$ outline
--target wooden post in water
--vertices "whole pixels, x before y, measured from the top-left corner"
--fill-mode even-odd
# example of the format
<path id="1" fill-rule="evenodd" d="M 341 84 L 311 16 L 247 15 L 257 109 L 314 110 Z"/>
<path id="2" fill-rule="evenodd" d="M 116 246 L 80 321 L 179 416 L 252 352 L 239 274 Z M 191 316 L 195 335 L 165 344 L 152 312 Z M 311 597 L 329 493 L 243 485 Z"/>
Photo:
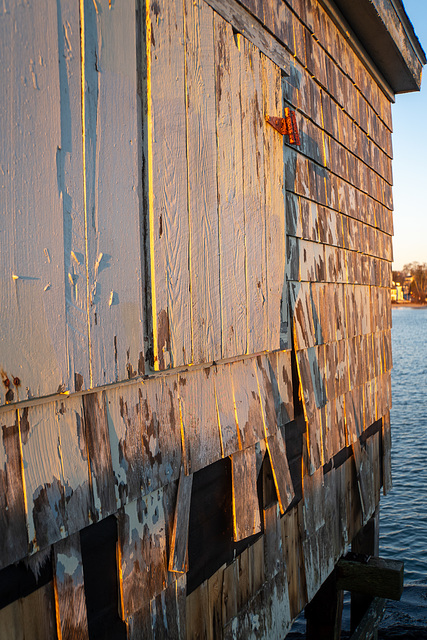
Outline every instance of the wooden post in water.
<path id="1" fill-rule="evenodd" d="M 343 590 L 337 590 L 336 581 L 336 575 L 334 571 L 331 576 L 324 583 L 310 603 L 305 607 L 305 616 L 307 621 L 306 632 L 306 640 L 339 640 L 341 633 L 341 626 L 343 602 Z"/>
<path id="2" fill-rule="evenodd" d="M 378 506 L 374 514 L 363 528 L 359 532 L 352 541 L 351 548 L 353 553 L 362 554 L 369 556 L 379 556 L 379 510 Z M 373 597 L 353 592 L 351 594 L 351 631 L 353 632 L 363 617 L 372 602 Z M 373 637 L 376 640 L 377 636 L 376 630 Z"/>

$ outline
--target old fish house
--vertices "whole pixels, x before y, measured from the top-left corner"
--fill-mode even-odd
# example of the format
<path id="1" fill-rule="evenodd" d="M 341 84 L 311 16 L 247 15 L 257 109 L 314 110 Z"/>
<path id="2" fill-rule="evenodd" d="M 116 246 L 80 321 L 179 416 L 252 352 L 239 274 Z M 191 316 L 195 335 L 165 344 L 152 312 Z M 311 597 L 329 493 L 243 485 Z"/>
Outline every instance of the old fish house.
<path id="1" fill-rule="evenodd" d="M 353 627 L 372 598 L 399 597 L 403 567 L 377 558 L 380 489 L 390 489 L 391 323 L 390 290 L 392 250 L 391 104 L 396 93 L 419 90 L 425 57 L 400 0 L 46 0 L 5 0 L 0 18 L 1 244 L 0 425 L 0 638 L 13 639 L 284 639 L 298 613 L 306 608 L 308 638 L 338 637 L 342 589 L 354 590 Z"/>

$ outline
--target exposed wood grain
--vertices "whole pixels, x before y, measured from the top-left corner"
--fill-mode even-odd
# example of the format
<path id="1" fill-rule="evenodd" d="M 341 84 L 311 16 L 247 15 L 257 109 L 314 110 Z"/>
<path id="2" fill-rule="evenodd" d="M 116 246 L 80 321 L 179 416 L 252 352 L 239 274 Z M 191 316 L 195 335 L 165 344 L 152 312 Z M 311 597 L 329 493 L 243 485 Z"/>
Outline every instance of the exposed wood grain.
<path id="1" fill-rule="evenodd" d="M 185 55 L 183 3 L 164 0 L 156 4 L 150 3 L 147 12 L 147 42 L 148 132 L 148 160 L 151 278 L 154 343 L 154 368 L 163 369 L 192 362 L 191 331 L 191 311 L 189 257 L 189 232 L 187 180 L 186 112 L 185 99 Z"/>
<path id="2" fill-rule="evenodd" d="M 305 575 L 302 543 L 303 533 L 302 528 L 303 526 L 302 501 L 300 501 L 297 506 L 290 510 L 281 520 L 282 543 L 285 561 L 289 594 L 290 608 L 291 618 L 294 619 L 307 601 Z"/>
<path id="3" fill-rule="evenodd" d="M 272 436 L 266 438 L 267 449 L 270 457 L 272 471 L 281 513 L 283 515 L 292 501 L 295 495 L 289 469 L 288 460 L 286 452 L 286 446 L 281 431 L 279 430 Z"/>
<path id="4" fill-rule="evenodd" d="M 237 40 L 234 36 L 232 26 L 215 13 L 214 18 L 216 101 L 218 206 L 220 242 L 221 317 L 222 335 L 222 357 L 228 357 L 246 353 L 247 349 L 246 268 L 245 237 L 245 212 L 243 196 L 243 176 L 241 99 L 240 78 L 240 53 Z"/>
<path id="5" fill-rule="evenodd" d="M 185 476 L 183 467 L 181 467 L 173 526 L 171 534 L 171 538 L 169 556 L 169 571 L 180 573 L 185 573 L 188 569 L 187 562 L 188 540 L 188 534 L 193 474 Z"/>
<path id="6" fill-rule="evenodd" d="M 231 371 L 234 365 L 226 364 L 218 367 L 214 377 L 216 405 L 218 416 L 218 420 L 220 433 L 222 456 L 225 457 L 239 450 L 239 436 L 234 403 Z"/>
<path id="7" fill-rule="evenodd" d="M 84 432 L 90 464 L 91 482 L 93 505 L 92 519 L 102 519 L 116 511 L 115 485 L 113 472 L 107 413 L 107 400 L 106 391 L 83 395 L 84 419 Z"/>
<path id="8" fill-rule="evenodd" d="M 361 445 L 358 439 L 352 445 L 356 469 L 357 483 L 361 502 L 364 525 L 372 515 L 376 507 L 374 479 L 373 462 L 370 458 L 369 453 L 366 448 Z"/>
<path id="9" fill-rule="evenodd" d="M 179 376 L 178 386 L 181 411 L 182 426 L 184 435 L 184 452 L 186 468 L 186 473 L 193 473 L 221 458 L 221 452 L 220 435 L 217 415 L 213 377 L 213 372 L 209 369 L 192 371 L 187 377 Z"/>
<path id="10" fill-rule="evenodd" d="M 55 402 L 55 415 L 57 423 L 58 437 L 58 446 L 60 450 L 62 470 L 62 478 L 64 490 L 66 517 L 66 527 L 69 536 L 90 524 L 92 504 L 92 498 L 89 474 L 89 464 L 84 431 L 82 398 L 70 396 L 63 402 Z"/>
<path id="11" fill-rule="evenodd" d="M 24 557 L 27 552 L 28 543 L 26 521 L 26 506 L 24 492 L 22 472 L 22 459 L 18 417 L 17 412 L 13 410 L 1 415 L 0 420 L 1 433 L 0 454 L 0 567 L 2 568 Z"/>
<path id="12" fill-rule="evenodd" d="M 263 509 L 264 533 L 263 537 L 264 543 L 265 580 L 269 580 L 275 576 L 279 571 L 283 571 L 283 556 L 279 507 L 277 502 L 271 504 Z"/>
<path id="13" fill-rule="evenodd" d="M 143 371 L 143 350 L 139 196 L 138 123 L 136 55 L 135 3 L 130 0 L 113 5 L 105 0 L 95 3 L 85 0 L 82 37 L 84 49 L 83 137 L 84 151 L 85 229 L 87 254 L 88 298 L 92 363 L 91 386 L 128 378 Z"/>
<path id="14" fill-rule="evenodd" d="M 242 540 L 261 531 L 261 525 L 257 489 L 256 455 L 254 447 L 250 447 L 240 451 L 238 451 L 231 456 L 232 466 L 232 489 L 233 511 L 233 532 L 235 541 Z"/>
<path id="15" fill-rule="evenodd" d="M 0 78 L 3 91 L 0 112 L 0 126 L 2 133 L 2 185 L 0 203 L 2 213 L 0 227 L 2 242 L 0 265 L 2 276 L 0 284 L 2 340 L 1 366 L 9 377 L 19 376 L 21 386 L 0 390 L 0 404 L 23 399 L 28 395 L 37 396 L 54 393 L 61 384 L 69 385 L 65 316 L 65 290 L 68 285 L 64 271 L 64 241 L 62 195 L 58 183 L 58 151 L 61 147 L 61 94 L 58 67 L 58 30 L 62 34 L 62 24 L 58 21 L 57 6 L 44 1 L 41 5 L 9 6 L 0 21 L 1 65 Z"/>
<path id="16" fill-rule="evenodd" d="M 280 348 L 280 344 L 287 338 L 282 327 L 287 316 L 287 307 L 288 303 L 287 286 L 285 280 L 285 213 L 283 137 L 271 127 L 266 127 L 264 134 L 264 146 L 266 214 L 267 297 L 267 314 L 268 318 L 267 341 L 267 350 L 272 351 Z M 263 110 L 264 115 L 273 115 L 282 114 L 282 94 L 280 69 L 262 54 Z"/>
<path id="17" fill-rule="evenodd" d="M 234 0 L 206 0 L 208 4 L 228 22 L 230 23 L 235 30 L 243 35 L 278 66 L 287 73 L 289 68 L 288 54 L 275 38 L 270 35 L 256 19 L 239 3 Z"/>
<path id="18" fill-rule="evenodd" d="M 57 637 L 56 630 L 54 594 L 52 581 L 29 595 L 16 601 L 0 610 L 0 637 L 9 638 L 37 638 L 37 640 L 50 640 Z"/>
<path id="19" fill-rule="evenodd" d="M 88 640 L 89 636 L 85 595 L 84 588 L 84 578 L 79 533 L 76 533 L 54 544 L 55 572 L 54 587 L 57 618 L 57 626 L 60 630 L 61 640 Z"/>
<path id="20" fill-rule="evenodd" d="M 152 636 L 154 640 L 165 640 L 168 638 L 173 638 L 177 640 L 185 640 L 186 636 L 186 575 L 182 575 L 161 593 L 151 600 L 151 616 Z"/>
<path id="21" fill-rule="evenodd" d="M 184 5 L 185 18 L 186 68 L 187 148 L 188 174 L 188 202 L 190 221 L 190 254 L 191 276 L 193 361 L 197 363 L 221 359 L 221 307 L 219 273 L 219 230 L 217 192 L 217 158 L 216 137 L 213 10 L 206 4 L 185 0 Z"/>
<path id="22" fill-rule="evenodd" d="M 142 604 L 148 602 L 163 591 L 166 586 L 167 574 L 165 515 L 162 490 L 158 490 L 144 497 L 127 504 L 119 514 L 118 522 L 119 560 L 119 572 L 120 576 L 124 618 L 126 619 L 140 609 Z"/>
<path id="23" fill-rule="evenodd" d="M 265 350 L 267 343 L 267 322 L 268 324 L 266 229 L 264 183 L 265 177 L 264 154 L 264 135 L 267 125 L 264 119 L 263 108 L 261 55 L 258 49 L 245 39 L 241 40 L 241 85 L 243 164 L 244 195 L 246 220 L 246 262 L 247 293 L 248 353 L 253 353 Z"/>
<path id="24" fill-rule="evenodd" d="M 382 480 L 384 496 L 388 493 L 392 487 L 391 460 L 391 438 L 390 415 L 388 411 L 382 419 L 382 461 L 383 467 L 382 466 L 383 473 Z"/>
<path id="25" fill-rule="evenodd" d="M 264 438 L 263 418 L 256 373 L 255 364 L 252 359 L 235 362 L 232 367 L 232 381 L 234 401 L 239 432 L 239 437 L 242 448 L 246 448 Z"/>
<path id="26" fill-rule="evenodd" d="M 205 638 L 207 640 L 212 640 L 211 628 L 210 621 L 205 613 L 209 610 L 208 589 L 208 583 L 206 580 L 186 598 L 187 639 Z"/>
<path id="27" fill-rule="evenodd" d="M 361 593 L 372 596 L 396 600 L 400 600 L 403 590 L 404 567 L 403 562 L 390 559 L 376 557 L 372 557 L 365 563 L 343 557 L 337 564 L 337 588 Z"/>
<path id="28" fill-rule="evenodd" d="M 20 414 L 20 429 L 22 445 L 22 455 L 26 496 L 29 551 L 33 553 L 59 540 L 66 535 L 66 511 L 65 490 L 63 482 L 61 452 L 58 446 L 58 439 L 59 433 L 53 404 L 32 407 L 30 410 L 23 410 Z"/>
<path id="29" fill-rule="evenodd" d="M 291 351 L 278 351 L 280 352 L 269 353 L 268 357 L 272 389 L 276 412 L 277 422 L 278 426 L 282 427 L 294 419 L 293 389 L 292 380 L 291 355 Z"/>
<path id="30" fill-rule="evenodd" d="M 276 407 L 271 376 L 272 372 L 267 355 L 259 355 L 256 359 L 256 369 L 262 412 L 265 437 L 276 434 L 278 428 Z"/>

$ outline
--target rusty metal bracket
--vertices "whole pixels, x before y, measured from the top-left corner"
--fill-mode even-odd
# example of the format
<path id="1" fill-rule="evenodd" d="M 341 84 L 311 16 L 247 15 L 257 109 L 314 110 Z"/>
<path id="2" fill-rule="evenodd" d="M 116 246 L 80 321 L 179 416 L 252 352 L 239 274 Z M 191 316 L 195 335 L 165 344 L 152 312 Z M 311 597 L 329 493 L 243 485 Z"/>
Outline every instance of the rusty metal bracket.
<path id="1" fill-rule="evenodd" d="M 285 116 L 284 118 L 273 116 L 266 115 L 265 118 L 268 124 L 269 124 L 282 135 L 289 135 L 289 143 L 293 145 L 300 145 L 300 139 L 297 126 L 295 112 L 286 107 L 285 110 Z"/>

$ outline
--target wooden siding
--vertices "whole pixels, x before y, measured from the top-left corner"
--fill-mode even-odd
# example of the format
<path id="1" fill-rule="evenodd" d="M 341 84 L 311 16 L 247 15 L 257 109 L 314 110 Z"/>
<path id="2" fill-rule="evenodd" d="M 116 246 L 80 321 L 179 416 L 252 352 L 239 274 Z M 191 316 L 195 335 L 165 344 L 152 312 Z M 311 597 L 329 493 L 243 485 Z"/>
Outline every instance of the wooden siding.
<path id="1" fill-rule="evenodd" d="M 54 621 L 63 637 L 87 636 L 90 613 L 84 597 L 84 561 L 78 533 L 110 518 L 117 526 L 118 609 L 126 638 L 284 638 L 293 620 L 322 585 L 358 531 L 377 509 L 381 487 L 390 490 L 391 323 L 392 199 L 391 103 L 318 1 L 257 2 L 253 0 L 125 0 L 119 3 L 81 0 L 80 5 L 60 1 L 44 10 L 14 6 L 0 18 L 1 48 L 6 60 L 0 72 L 11 106 L 0 112 L 0 127 L 6 132 L 0 167 L 8 181 L 1 193 L 4 251 L 0 252 L 3 346 L 0 361 L 0 570 L 41 551 L 54 557 L 53 584 L 0 611 L 0 628 L 13 620 L 19 635 L 34 601 L 45 603 L 38 625 L 47 634 Z M 189 558 L 195 478 L 220 460 L 228 463 L 231 558 L 194 585 Z M 265 115 L 282 116 L 286 106 L 295 111 L 302 144 L 296 147 L 266 123 Z"/>

